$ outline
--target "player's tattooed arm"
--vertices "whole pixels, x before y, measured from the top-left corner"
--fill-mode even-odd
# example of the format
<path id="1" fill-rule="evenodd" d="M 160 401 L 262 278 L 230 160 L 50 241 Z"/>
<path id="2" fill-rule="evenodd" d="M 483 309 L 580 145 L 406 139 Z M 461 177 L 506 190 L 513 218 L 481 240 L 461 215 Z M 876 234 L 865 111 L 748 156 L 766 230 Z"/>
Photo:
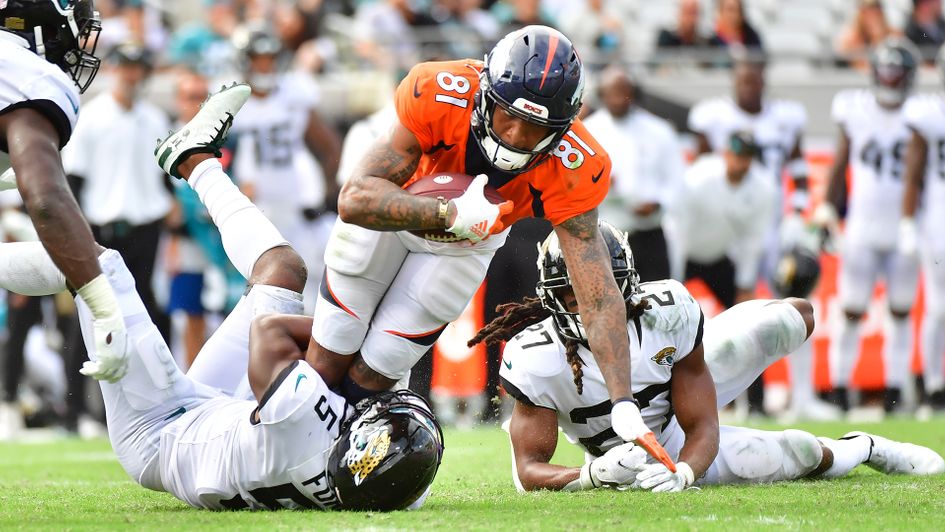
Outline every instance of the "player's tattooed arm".
<path id="1" fill-rule="evenodd" d="M 602 372 L 611 400 L 632 396 L 630 384 L 630 349 L 626 326 L 627 318 L 624 302 L 613 276 L 610 257 L 598 228 L 598 215 L 595 209 L 567 220 L 555 228 L 570 276 L 591 350 Z"/>
<path id="2" fill-rule="evenodd" d="M 928 144 L 924 137 L 914 130 L 907 148 L 904 179 L 905 185 L 903 197 L 903 216 L 909 218 L 914 217 L 918 206 L 919 198 L 924 182 L 928 151 Z"/>
<path id="3" fill-rule="evenodd" d="M 338 204 L 338 214 L 343 221 L 374 230 L 391 231 L 418 229 L 441 229 L 445 226 L 438 216 L 439 203 L 435 198 L 414 196 L 402 190 L 401 186 L 413 175 L 418 166 L 422 152 L 420 145 L 415 136 L 401 124 L 397 123 L 388 135 L 378 140 L 363 157 L 350 178 L 341 189 Z"/>

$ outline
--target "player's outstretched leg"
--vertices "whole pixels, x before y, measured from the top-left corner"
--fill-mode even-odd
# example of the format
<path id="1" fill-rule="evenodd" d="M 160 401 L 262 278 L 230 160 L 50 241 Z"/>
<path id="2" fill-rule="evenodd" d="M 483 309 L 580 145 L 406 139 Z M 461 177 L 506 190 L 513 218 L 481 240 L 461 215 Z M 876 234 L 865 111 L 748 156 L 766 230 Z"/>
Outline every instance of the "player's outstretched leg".
<path id="1" fill-rule="evenodd" d="M 236 92 L 238 85 L 226 89 L 210 97 L 198 115 L 181 131 L 172 135 L 162 145 L 174 146 L 179 154 L 172 162 L 162 161 L 162 147 L 157 148 L 158 158 L 165 170 L 172 169 L 193 188 L 219 230 L 228 258 L 246 279 L 251 288 L 202 348 L 187 375 L 193 379 L 235 397 L 250 393 L 246 377 L 249 347 L 249 325 L 255 316 L 268 313 L 301 314 L 304 308 L 301 294 L 307 278 L 305 263 L 279 231 L 239 189 L 225 172 L 213 153 L 200 143 L 187 143 L 192 136 L 182 134 L 187 129 L 214 131 L 210 125 L 224 122 L 236 112 L 246 99 Z M 227 134 L 225 130 L 216 133 L 214 143 L 221 145 Z M 175 146 L 175 137 L 183 140 Z"/>
<path id="2" fill-rule="evenodd" d="M 771 364 L 800 347 L 813 331 L 814 322 L 812 305 L 804 299 L 790 298 L 783 300 L 755 300 L 739 304 L 707 322 L 704 337 L 705 358 L 716 385 L 718 407 L 724 406 L 740 394 Z"/>

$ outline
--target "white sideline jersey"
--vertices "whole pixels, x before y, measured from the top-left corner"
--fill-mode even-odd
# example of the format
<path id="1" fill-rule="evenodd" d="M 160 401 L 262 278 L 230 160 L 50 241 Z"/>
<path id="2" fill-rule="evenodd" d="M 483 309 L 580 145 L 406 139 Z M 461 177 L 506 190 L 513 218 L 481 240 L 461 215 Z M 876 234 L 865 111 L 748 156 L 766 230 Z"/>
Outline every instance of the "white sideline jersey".
<path id="1" fill-rule="evenodd" d="M 237 141 L 233 172 L 239 182 L 255 185 L 255 202 L 265 206 L 278 205 L 297 211 L 302 208 L 317 207 L 323 203 L 325 194 L 322 170 L 307 148 L 304 139 L 311 111 L 319 104 L 318 86 L 306 74 L 290 72 L 281 76 L 275 89 L 262 98 L 252 94 L 235 118 L 230 133 Z M 278 215 L 268 209 L 267 215 Z"/>
<path id="2" fill-rule="evenodd" d="M 801 137 L 807 120 L 805 108 L 798 102 L 774 99 L 767 99 L 763 102 L 761 112 L 755 115 L 750 114 L 741 109 L 730 96 L 704 100 L 692 108 L 687 122 L 690 129 L 705 136 L 714 152 L 722 152 L 726 147 L 731 134 L 738 131 L 752 131 L 761 152 L 761 159 L 765 167 L 780 181 L 784 166 L 789 156 Z"/>
<path id="3" fill-rule="evenodd" d="M 925 230 L 923 236 L 933 242 L 937 249 L 945 249 L 945 240 L 940 236 L 942 224 L 945 219 L 945 97 L 941 93 L 918 95 L 908 99 L 903 109 L 906 124 L 925 139 L 928 145 L 928 156 L 921 203 Z"/>
<path id="4" fill-rule="evenodd" d="M 850 153 L 849 162 L 852 172 L 852 189 L 849 196 L 846 233 L 849 240 L 859 246 L 867 246 L 874 249 L 889 250 L 895 248 L 898 235 L 898 222 L 902 211 L 903 175 L 905 164 L 905 152 L 910 136 L 902 107 L 895 109 L 887 109 L 878 104 L 872 92 L 867 89 L 852 89 L 839 92 L 833 99 L 831 116 L 849 139 Z M 904 105 L 909 105 L 910 97 Z"/>
<path id="5" fill-rule="evenodd" d="M 350 410 L 342 397 L 330 391 L 319 375 L 308 364 L 294 362 L 277 377 L 258 405 L 260 423 L 251 421 L 257 402 L 224 397 L 208 400 L 195 410 L 184 412 L 179 419 L 162 430 L 160 448 L 160 463 L 164 488 L 180 499 L 198 508 L 223 509 L 331 508 L 339 503 L 328 481 L 326 469 L 329 450 L 340 432 L 340 426 Z"/>
<path id="6" fill-rule="evenodd" d="M 565 345 L 555 332 L 551 317 L 524 330 L 505 345 L 500 370 L 500 379 L 505 390 L 517 400 L 526 404 L 556 410 L 559 425 L 570 442 L 581 445 L 590 455 L 599 456 L 624 441 L 613 431 L 610 418 L 611 401 L 600 369 L 590 351 L 583 344 L 577 349 L 583 364 L 583 394 L 578 396 L 570 366 L 567 362 Z M 698 304 L 681 283 L 672 279 L 641 284 L 642 297 L 650 300 L 650 308 L 637 320 L 628 320 L 627 329 L 630 341 L 632 394 L 639 403 L 644 421 L 660 440 L 665 426 L 673 416 L 670 394 L 670 379 L 674 364 L 689 354 L 702 340 L 704 317 Z"/>
<path id="7" fill-rule="evenodd" d="M 53 124 L 60 136 L 60 149 L 67 143 L 77 122 L 80 103 L 78 89 L 72 80 L 58 67 L 32 52 L 26 45 L 25 41 L 13 34 L 0 30 L 0 114 L 12 107 L 30 107 L 43 113 Z M 5 139 L 0 139 L 0 147 L 6 152 Z"/>

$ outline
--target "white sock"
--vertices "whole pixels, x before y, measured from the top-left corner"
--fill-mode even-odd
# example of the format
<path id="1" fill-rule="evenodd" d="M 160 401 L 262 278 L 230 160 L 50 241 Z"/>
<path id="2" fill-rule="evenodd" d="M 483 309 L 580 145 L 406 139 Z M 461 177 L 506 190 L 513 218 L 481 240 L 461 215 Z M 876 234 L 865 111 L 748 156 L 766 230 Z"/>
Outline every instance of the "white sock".
<path id="1" fill-rule="evenodd" d="M 860 338 L 859 334 L 860 320 L 848 320 L 845 315 L 841 315 L 837 336 L 831 344 L 829 351 L 829 356 L 833 387 L 847 387 L 851 378 L 853 370 L 858 359 Z"/>
<path id="2" fill-rule="evenodd" d="M 887 326 L 888 336 L 883 351 L 884 361 L 886 368 L 886 387 L 898 388 L 903 389 L 911 366 L 912 342 L 911 326 L 913 321 L 909 318 L 897 318 L 889 315 Z"/>
<path id="3" fill-rule="evenodd" d="M 941 312 L 936 312 L 932 308 L 928 308 L 923 319 L 921 336 L 922 346 L 924 383 L 927 392 L 931 393 L 945 388 L 945 314 Z"/>
<path id="4" fill-rule="evenodd" d="M 261 255 L 270 249 L 288 243 L 275 227 L 239 189 L 225 172 L 217 159 L 209 159 L 197 164 L 188 181 L 208 210 L 212 219 L 220 232 L 225 250 L 231 262 L 244 277 L 248 279 L 256 262 Z"/>
<path id="5" fill-rule="evenodd" d="M 789 356 L 789 362 L 792 396 L 792 406 L 796 408 L 807 403 L 814 398 L 814 387 L 812 365 L 813 352 L 812 343 L 808 340 Z"/>
<path id="6" fill-rule="evenodd" d="M 15 293 L 31 296 L 37 296 L 54 294 L 66 290 L 66 281 L 64 276 L 52 260 L 40 242 L 17 242 L 0 244 L 0 287 Z"/>
<path id="7" fill-rule="evenodd" d="M 857 466 L 866 462 L 870 456 L 871 440 L 865 436 L 858 436 L 850 439 L 836 440 L 820 436 L 818 440 L 833 453 L 833 463 L 830 468 L 821 475 L 822 478 L 832 479 L 844 476 Z"/>

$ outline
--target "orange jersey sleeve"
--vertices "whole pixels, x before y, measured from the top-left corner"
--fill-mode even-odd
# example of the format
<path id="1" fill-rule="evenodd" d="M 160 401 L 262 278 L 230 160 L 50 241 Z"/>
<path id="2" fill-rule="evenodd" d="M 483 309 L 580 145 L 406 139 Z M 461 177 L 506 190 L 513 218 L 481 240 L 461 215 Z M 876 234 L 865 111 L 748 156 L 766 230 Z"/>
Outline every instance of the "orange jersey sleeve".
<path id="1" fill-rule="evenodd" d="M 454 144 L 465 137 L 469 127 L 469 118 L 472 110 L 474 96 L 478 88 L 481 63 L 469 60 L 441 62 L 427 62 L 416 65 L 401 82 L 395 93 L 395 107 L 401 124 L 416 136 L 424 153 L 428 153 L 438 143 Z"/>
<path id="2" fill-rule="evenodd" d="M 543 217 L 556 226 L 573 217 L 594 209 L 603 201 L 610 188 L 611 162 L 609 156 L 578 119 L 572 126 L 548 159 L 533 169 L 513 179 L 499 189 L 501 194 L 515 203 L 513 211 L 502 219 L 507 225 L 521 218 L 530 216 Z"/>

